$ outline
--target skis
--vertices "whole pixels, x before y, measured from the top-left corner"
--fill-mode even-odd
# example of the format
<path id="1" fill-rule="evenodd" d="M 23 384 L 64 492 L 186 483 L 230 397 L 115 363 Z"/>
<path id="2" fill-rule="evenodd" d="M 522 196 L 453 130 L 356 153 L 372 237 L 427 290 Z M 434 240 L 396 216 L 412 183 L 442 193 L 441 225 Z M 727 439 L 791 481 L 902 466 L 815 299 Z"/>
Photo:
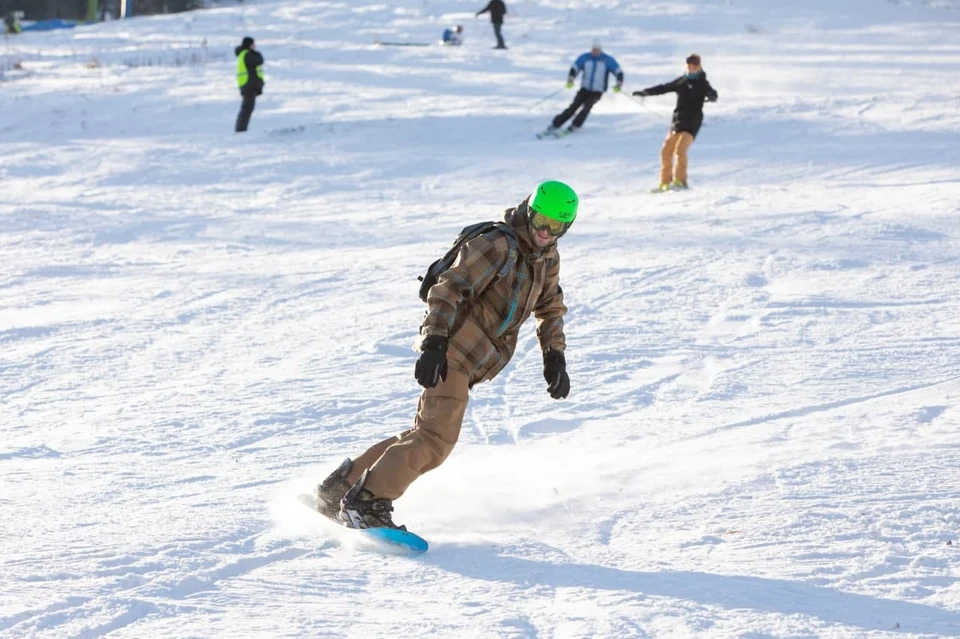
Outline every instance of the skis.
<path id="1" fill-rule="evenodd" d="M 421 554 L 427 551 L 429 546 L 427 541 L 415 534 L 402 529 L 382 528 L 355 529 L 344 526 L 342 522 L 328 517 L 317 510 L 317 503 L 315 495 L 300 494 L 297 499 L 329 524 L 332 532 L 347 545 L 351 545 L 357 549 L 390 554 L 403 554 L 408 555 Z"/>
<path id="2" fill-rule="evenodd" d="M 555 138 L 563 138 L 575 131 L 569 128 L 563 129 L 556 129 L 552 127 L 548 127 L 547 129 L 535 135 L 536 139 Z"/>

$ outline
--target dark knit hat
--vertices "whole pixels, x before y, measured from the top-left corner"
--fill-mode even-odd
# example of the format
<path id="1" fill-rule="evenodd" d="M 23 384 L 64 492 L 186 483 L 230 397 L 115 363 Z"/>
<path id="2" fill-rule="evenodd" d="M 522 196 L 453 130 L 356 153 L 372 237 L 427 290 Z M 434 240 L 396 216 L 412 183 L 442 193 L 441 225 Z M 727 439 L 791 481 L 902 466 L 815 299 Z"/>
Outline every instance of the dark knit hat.
<path id="1" fill-rule="evenodd" d="M 701 65 L 701 59 L 699 55 L 695 54 L 690 54 L 686 59 L 686 64 L 691 64 L 699 66 Z"/>
<path id="2" fill-rule="evenodd" d="M 254 44 L 254 40 L 251 36 L 247 36 L 242 39 L 241 47 L 246 48 L 250 47 Z"/>

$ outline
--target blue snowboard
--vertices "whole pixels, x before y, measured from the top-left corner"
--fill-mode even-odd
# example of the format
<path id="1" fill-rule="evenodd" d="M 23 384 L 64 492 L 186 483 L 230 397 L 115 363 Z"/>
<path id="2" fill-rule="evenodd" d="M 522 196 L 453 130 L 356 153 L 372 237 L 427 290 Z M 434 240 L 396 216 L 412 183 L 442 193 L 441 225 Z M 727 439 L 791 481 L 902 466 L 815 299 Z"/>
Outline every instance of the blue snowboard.
<path id="1" fill-rule="evenodd" d="M 398 547 L 416 553 L 425 553 L 428 549 L 428 542 L 419 536 L 415 534 L 405 530 L 389 528 L 370 528 L 355 531 L 359 534 L 365 534 L 383 543 Z"/>
<path id="2" fill-rule="evenodd" d="M 429 546 L 427 541 L 415 534 L 405 530 L 390 528 L 379 528 L 355 529 L 344 526 L 342 522 L 329 518 L 316 510 L 316 500 L 314 496 L 300 493 L 299 500 L 325 521 L 336 525 L 336 534 L 346 539 L 353 538 L 361 549 L 404 554 L 420 554 L 426 552 Z"/>

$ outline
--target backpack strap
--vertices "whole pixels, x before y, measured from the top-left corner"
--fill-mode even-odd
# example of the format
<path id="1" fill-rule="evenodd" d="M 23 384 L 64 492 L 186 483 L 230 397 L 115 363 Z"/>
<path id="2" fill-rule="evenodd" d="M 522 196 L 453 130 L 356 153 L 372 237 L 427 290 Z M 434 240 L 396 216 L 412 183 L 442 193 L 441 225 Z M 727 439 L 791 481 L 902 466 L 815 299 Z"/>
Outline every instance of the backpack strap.
<path id="1" fill-rule="evenodd" d="M 494 227 L 506 236 L 508 243 L 508 257 L 497 273 L 498 280 L 507 274 L 512 265 L 516 263 L 518 252 L 518 244 L 516 234 L 512 227 L 502 222 L 497 222 Z"/>
<path id="2" fill-rule="evenodd" d="M 505 223 L 499 222 L 496 225 L 496 229 L 502 232 L 507 238 L 509 250 L 507 258 L 497 274 L 497 278 L 500 279 L 505 276 L 513 265 L 517 262 L 519 250 L 517 237 L 514 229 Z M 495 335 L 498 337 L 503 334 L 513 319 L 516 308 L 520 290 L 521 280 L 518 276 L 515 281 L 514 288 L 510 296 L 507 300 L 507 305 L 504 311 L 504 320 L 497 330 Z"/>

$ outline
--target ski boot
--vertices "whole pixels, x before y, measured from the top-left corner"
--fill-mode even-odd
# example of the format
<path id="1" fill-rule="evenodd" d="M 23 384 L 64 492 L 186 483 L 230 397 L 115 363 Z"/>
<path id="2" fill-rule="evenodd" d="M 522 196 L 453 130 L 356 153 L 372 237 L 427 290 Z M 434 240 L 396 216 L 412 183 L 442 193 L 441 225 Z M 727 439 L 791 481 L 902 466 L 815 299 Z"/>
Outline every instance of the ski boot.
<path id="1" fill-rule="evenodd" d="M 668 186 L 672 190 L 685 190 L 689 188 L 686 182 L 676 179 Z"/>
<path id="2" fill-rule="evenodd" d="M 344 525 L 350 528 L 360 529 L 373 528 L 391 528 L 406 530 L 406 526 L 398 526 L 393 522 L 391 514 L 393 510 L 392 500 L 377 497 L 363 487 L 370 471 L 366 470 L 355 485 L 349 489 L 343 498 L 340 505 L 339 518 Z"/>
<path id="3" fill-rule="evenodd" d="M 339 521 L 340 503 L 346 493 L 350 490 L 351 486 L 346 479 L 352 469 L 352 461 L 348 458 L 332 473 L 317 486 L 316 493 L 317 510 L 322 514 L 335 521 Z"/>

